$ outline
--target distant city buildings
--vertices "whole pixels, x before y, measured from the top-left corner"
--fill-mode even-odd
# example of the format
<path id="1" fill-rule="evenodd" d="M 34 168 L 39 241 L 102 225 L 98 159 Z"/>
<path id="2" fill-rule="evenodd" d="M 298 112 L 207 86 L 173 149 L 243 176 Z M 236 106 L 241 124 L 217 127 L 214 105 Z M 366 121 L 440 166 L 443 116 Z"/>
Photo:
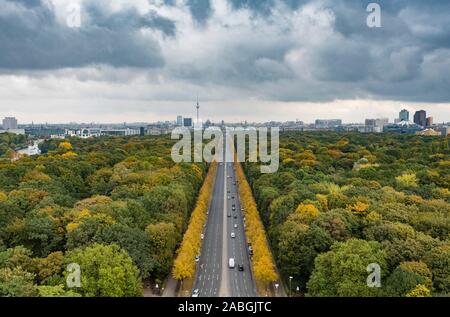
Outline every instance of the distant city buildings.
<path id="1" fill-rule="evenodd" d="M 179 115 L 178 114 L 176 122 L 177 126 L 183 126 L 183 116 Z"/>
<path id="2" fill-rule="evenodd" d="M 192 118 L 184 118 L 183 121 L 183 126 L 185 127 L 189 127 L 189 128 L 193 126 L 193 122 Z"/>
<path id="3" fill-rule="evenodd" d="M 329 129 L 336 128 L 342 126 L 342 120 L 340 119 L 336 119 L 326 120 L 318 119 L 316 120 L 315 121 L 315 128 L 318 129 Z"/>
<path id="4" fill-rule="evenodd" d="M 424 129 L 420 125 L 407 121 L 403 121 L 398 123 L 385 125 L 383 128 L 383 132 L 390 133 L 413 134 L 414 134 Z"/>
<path id="5" fill-rule="evenodd" d="M 414 116 L 414 123 L 420 126 L 425 127 L 427 122 L 426 111 L 424 110 L 420 110 L 416 112 Z"/>
<path id="6" fill-rule="evenodd" d="M 429 117 L 427 117 L 426 120 L 426 127 L 431 127 L 433 124 L 433 117 L 431 116 Z"/>
<path id="7" fill-rule="evenodd" d="M 365 131 L 363 132 L 370 133 L 379 133 L 383 132 L 383 127 L 388 124 L 389 124 L 389 119 L 387 118 L 378 118 L 376 119 L 366 119 L 365 122 Z"/>
<path id="8" fill-rule="evenodd" d="M 18 122 L 16 118 L 12 117 L 5 117 L 2 121 L 2 130 L 0 130 L 0 133 L 10 133 L 14 134 L 23 135 L 25 134 L 25 130 L 23 129 L 19 129 L 18 126 Z"/>
<path id="9" fill-rule="evenodd" d="M 105 129 L 95 128 L 84 128 L 78 130 L 66 129 L 65 135 L 69 137 L 77 137 L 85 139 L 88 138 L 104 136 L 130 136 L 141 135 L 141 128 L 125 128 L 121 129 L 115 128 L 116 129 L 110 128 Z"/>

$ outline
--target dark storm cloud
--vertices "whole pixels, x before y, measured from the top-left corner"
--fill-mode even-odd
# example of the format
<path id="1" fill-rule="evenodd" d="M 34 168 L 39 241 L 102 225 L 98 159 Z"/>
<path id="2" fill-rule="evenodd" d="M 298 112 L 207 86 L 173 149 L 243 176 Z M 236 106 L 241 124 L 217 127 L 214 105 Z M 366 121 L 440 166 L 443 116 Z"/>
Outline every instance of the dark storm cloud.
<path id="1" fill-rule="evenodd" d="M 175 35 L 175 26 L 173 22 L 154 13 L 141 16 L 133 7 L 117 13 L 110 13 L 102 9 L 100 4 L 93 2 L 88 2 L 84 8 L 83 23 L 88 23 L 79 29 L 68 27 L 57 22 L 52 6 L 48 2 L 36 1 L 7 1 L 2 3 L 12 9 L 8 15 L 0 15 L 0 69 L 51 69 L 67 67 L 80 67 L 92 64 L 107 64 L 119 67 L 159 67 L 165 65 L 158 42 L 148 37 L 144 38 L 138 31 L 142 28 L 157 29 L 170 36 Z"/>

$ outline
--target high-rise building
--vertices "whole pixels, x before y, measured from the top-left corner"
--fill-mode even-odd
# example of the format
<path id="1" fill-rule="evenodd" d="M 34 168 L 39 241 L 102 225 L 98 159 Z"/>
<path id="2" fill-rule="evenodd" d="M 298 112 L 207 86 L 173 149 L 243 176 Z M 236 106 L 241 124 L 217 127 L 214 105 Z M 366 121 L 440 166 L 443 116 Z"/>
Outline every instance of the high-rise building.
<path id="1" fill-rule="evenodd" d="M 183 126 L 186 127 L 192 127 L 193 123 L 193 122 L 192 118 L 184 118 L 183 121 Z"/>
<path id="2" fill-rule="evenodd" d="M 414 123 L 415 123 L 423 127 L 426 126 L 426 111 L 422 110 L 420 110 L 416 112 L 414 116 Z"/>
<path id="3" fill-rule="evenodd" d="M 409 121 L 409 111 L 405 109 L 404 109 L 400 111 L 399 115 L 399 119 L 400 123 L 402 121 Z"/>
<path id="4" fill-rule="evenodd" d="M 18 129 L 18 123 L 16 118 L 12 117 L 5 117 L 3 120 L 3 129 L 6 130 L 14 130 Z"/>
<path id="5" fill-rule="evenodd" d="M 429 117 L 427 117 L 426 120 L 426 125 L 427 127 L 431 127 L 433 124 L 433 117 L 431 116 Z"/>
<path id="6" fill-rule="evenodd" d="M 177 126 L 183 126 L 183 117 L 180 115 L 178 115 L 177 118 Z"/>

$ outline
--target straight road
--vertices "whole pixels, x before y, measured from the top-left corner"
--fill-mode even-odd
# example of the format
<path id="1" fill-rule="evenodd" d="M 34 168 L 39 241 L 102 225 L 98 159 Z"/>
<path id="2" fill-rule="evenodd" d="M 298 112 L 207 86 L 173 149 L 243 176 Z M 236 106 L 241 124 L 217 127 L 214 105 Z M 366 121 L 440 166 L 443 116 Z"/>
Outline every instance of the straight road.
<path id="1" fill-rule="evenodd" d="M 227 163 L 227 198 L 228 202 L 227 207 L 227 229 L 229 240 L 227 244 L 228 253 L 228 257 L 235 260 L 236 266 L 231 272 L 229 281 L 231 285 L 231 297 L 253 297 L 257 296 L 256 288 L 252 274 L 247 242 L 245 234 L 244 217 L 240 202 L 238 188 L 238 184 L 234 167 L 232 163 Z M 238 268 L 242 265 L 243 271 Z M 232 233 L 235 237 L 231 237 Z"/>
<path id="2" fill-rule="evenodd" d="M 198 290 L 199 297 L 253 297 L 257 296 L 256 286 L 251 272 L 250 261 L 245 233 L 243 214 L 239 198 L 236 176 L 233 164 L 230 159 L 232 150 L 226 148 L 226 162 L 218 165 L 212 200 L 205 229 L 201 256 L 198 265 L 193 290 Z M 230 257 L 235 260 L 235 267 L 230 269 L 228 265 Z M 243 272 L 238 268 L 243 265 Z M 235 238 L 230 237 L 233 232 Z"/>
<path id="3" fill-rule="evenodd" d="M 215 181 L 213 195 L 208 213 L 208 217 L 204 233 L 204 237 L 202 249 L 202 253 L 198 264 L 196 277 L 193 289 L 199 289 L 199 297 L 218 297 L 220 287 L 222 272 L 222 252 L 223 220 L 224 192 L 224 166 L 219 164 Z"/>

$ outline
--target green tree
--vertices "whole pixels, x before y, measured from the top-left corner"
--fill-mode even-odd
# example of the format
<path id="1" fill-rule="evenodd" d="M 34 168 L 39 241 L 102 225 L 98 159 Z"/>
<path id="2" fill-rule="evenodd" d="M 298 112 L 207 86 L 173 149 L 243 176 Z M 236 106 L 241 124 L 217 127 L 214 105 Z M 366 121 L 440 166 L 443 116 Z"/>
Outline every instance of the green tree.
<path id="1" fill-rule="evenodd" d="M 37 288 L 34 282 L 34 274 L 23 270 L 23 269 L 19 267 L 17 268 L 6 268 L 0 269 L 0 296 L 7 297 L 32 297 L 37 295 Z"/>
<path id="2" fill-rule="evenodd" d="M 131 297 L 142 296 L 143 292 L 141 281 L 139 277 L 139 271 L 128 254 L 117 245 L 107 245 L 95 244 L 84 249 L 79 248 L 68 252 L 65 257 L 65 263 L 76 263 L 80 265 L 81 271 L 81 287 L 77 292 L 87 297 Z"/>
<path id="3" fill-rule="evenodd" d="M 369 242 L 362 240 L 351 239 L 345 242 L 337 242 L 331 247 L 331 251 L 322 254 L 317 257 L 315 261 L 315 268 L 307 285 L 308 291 L 308 296 L 377 296 L 380 292 L 377 287 L 367 287 L 367 279 L 369 274 L 366 267 L 373 262 L 381 266 L 381 273 L 386 267 L 385 254 L 379 243 L 373 241 Z"/>

